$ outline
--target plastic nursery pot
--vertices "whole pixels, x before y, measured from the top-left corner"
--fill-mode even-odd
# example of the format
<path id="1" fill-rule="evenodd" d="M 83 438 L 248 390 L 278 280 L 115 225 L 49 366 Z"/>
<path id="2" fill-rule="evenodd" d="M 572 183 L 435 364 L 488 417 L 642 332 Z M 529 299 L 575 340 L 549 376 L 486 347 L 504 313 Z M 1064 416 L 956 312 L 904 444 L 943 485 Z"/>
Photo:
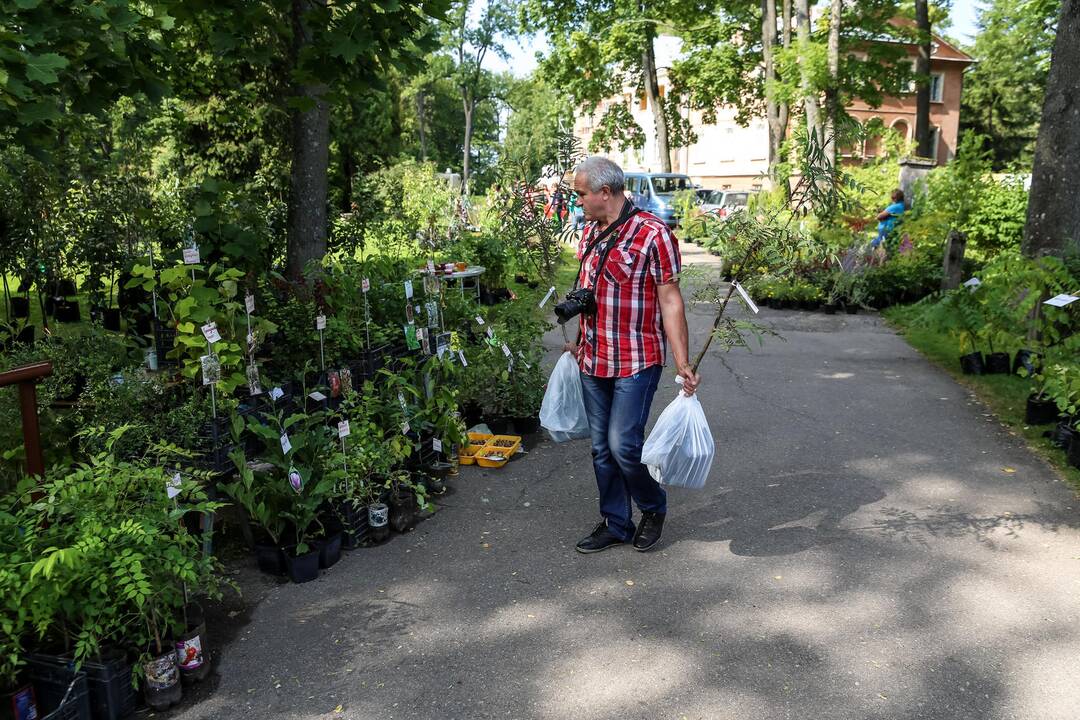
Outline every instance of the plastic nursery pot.
<path id="1" fill-rule="evenodd" d="M 75 669 L 74 661 L 68 657 L 39 653 L 27 657 L 26 674 L 33 687 L 38 711 L 38 718 L 44 720 L 91 719 L 91 713 L 87 677 L 86 673 Z"/>
<path id="2" fill-rule="evenodd" d="M 144 689 L 144 697 L 148 706 L 156 711 L 164 711 L 169 707 L 179 703 L 182 698 L 182 689 L 179 670 L 177 665 L 175 651 L 170 651 L 152 658 L 143 664 L 145 676 Z"/>
<path id="3" fill-rule="evenodd" d="M 373 542 L 377 543 L 385 541 L 389 536 L 389 508 L 385 503 L 379 502 L 368 505 L 368 520 L 371 532 L 371 537 Z"/>
<path id="4" fill-rule="evenodd" d="M 187 623 L 186 631 L 176 639 L 174 643 L 176 659 L 182 682 L 188 684 L 201 681 L 209 674 L 210 668 L 209 659 L 206 655 L 207 647 L 206 627 L 202 607 L 196 603 L 189 603 L 186 609 Z"/>
<path id="5" fill-rule="evenodd" d="M 22 297 L 10 297 L 11 302 L 12 318 L 23 319 L 30 317 L 30 302 L 28 298 Z"/>
<path id="6" fill-rule="evenodd" d="M 1080 469 L 1080 435 L 1074 430 L 1073 435 L 1071 436 L 1067 451 L 1067 459 L 1070 465 L 1075 468 Z"/>
<path id="7" fill-rule="evenodd" d="M 1040 356 L 1037 352 L 1027 349 L 1022 349 L 1017 351 L 1013 361 L 1012 370 L 1013 374 L 1019 374 L 1022 367 L 1025 371 L 1028 378 L 1037 372 Z"/>
<path id="8" fill-rule="evenodd" d="M 1047 424 L 1055 421 L 1058 417 L 1058 409 L 1056 403 L 1052 400 L 1043 396 L 1039 396 L 1032 394 L 1027 399 L 1025 414 L 1025 422 L 1029 425 L 1038 425 Z"/>
<path id="9" fill-rule="evenodd" d="M 1052 442 L 1060 448 L 1064 450 L 1068 449 L 1072 438 L 1075 433 L 1073 428 L 1071 419 L 1064 416 L 1059 416 L 1059 421 L 1050 435 Z"/>
<path id="10" fill-rule="evenodd" d="M 341 557 L 343 538 L 342 530 L 338 529 L 320 540 L 318 545 L 319 557 L 319 567 L 324 569 L 331 567 L 339 561 Z"/>
<path id="11" fill-rule="evenodd" d="M 537 416 L 529 417 L 513 417 L 512 420 L 513 427 L 516 433 L 522 435 L 532 434 L 539 431 L 540 427 L 540 422 Z"/>
<path id="12" fill-rule="evenodd" d="M 350 502 L 345 501 L 340 503 L 337 509 L 343 527 L 342 540 L 342 549 L 351 550 L 357 548 L 369 540 L 371 534 L 367 508 L 358 509 Z"/>
<path id="13" fill-rule="evenodd" d="M 258 568 L 263 572 L 271 575 L 280 576 L 285 574 L 285 564 L 282 550 L 280 546 L 274 544 L 264 543 L 255 543 L 254 549 Z"/>
<path id="14" fill-rule="evenodd" d="M 137 703 L 137 692 L 132 682 L 133 667 L 127 660 L 125 652 L 117 648 L 112 648 L 104 651 L 96 658 L 84 661 L 81 668 L 86 674 L 92 718 L 96 720 L 120 720 L 129 716 L 135 711 Z"/>
<path id="15" fill-rule="evenodd" d="M 1008 353 L 998 352 L 986 355 L 984 371 L 987 374 L 1010 374 L 1010 359 Z"/>
<path id="16" fill-rule="evenodd" d="M 835 315 L 838 307 L 837 304 L 827 303 L 823 305 L 824 313 L 828 315 Z"/>
<path id="17" fill-rule="evenodd" d="M 857 304 L 845 304 L 844 309 L 847 314 L 857 314 L 859 307 Z"/>
<path id="18" fill-rule="evenodd" d="M 110 331 L 117 332 L 121 331 L 121 316 L 119 308 L 105 308 L 101 310 L 101 320 L 104 329 Z"/>
<path id="19" fill-rule="evenodd" d="M 974 352 L 960 357 L 961 368 L 964 374 L 979 375 L 983 374 L 984 370 L 984 364 L 982 352 Z"/>
<path id="20" fill-rule="evenodd" d="M 55 305 L 55 318 L 57 322 L 64 323 L 77 323 L 81 321 L 81 314 L 79 300 L 70 301 L 66 300 L 58 300 Z"/>
<path id="21" fill-rule="evenodd" d="M 391 498 L 389 505 L 389 514 L 388 523 L 391 529 L 401 534 L 413 528 L 416 522 L 416 501 L 411 492 L 396 498 Z"/>
<path id="22" fill-rule="evenodd" d="M 319 571 L 319 560 L 320 554 L 318 549 L 311 549 L 306 553 L 299 555 L 295 555 L 296 545 L 285 549 L 285 561 L 287 573 L 291 581 L 298 584 L 312 581 L 318 578 Z"/>
<path id="23" fill-rule="evenodd" d="M 25 684 L 13 690 L 0 692 L 0 717 L 4 720 L 35 720 L 40 717 L 33 688 L 30 684 Z"/>
<path id="24" fill-rule="evenodd" d="M 505 435 L 509 431 L 510 425 L 510 419 L 505 417 L 498 416 L 494 417 L 488 418 L 486 423 L 494 435 Z"/>

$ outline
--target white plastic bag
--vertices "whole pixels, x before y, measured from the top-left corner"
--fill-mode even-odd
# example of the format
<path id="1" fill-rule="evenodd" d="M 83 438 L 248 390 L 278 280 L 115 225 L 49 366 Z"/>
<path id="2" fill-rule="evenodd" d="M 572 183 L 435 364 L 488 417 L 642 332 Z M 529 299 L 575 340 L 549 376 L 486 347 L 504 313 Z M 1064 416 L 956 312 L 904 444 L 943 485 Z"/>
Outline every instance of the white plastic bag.
<path id="1" fill-rule="evenodd" d="M 704 487 L 715 453 L 715 444 L 703 409 L 696 395 L 688 397 L 680 391 L 678 395 L 661 414 L 645 442 L 642 449 L 641 462 L 647 466 L 652 477 L 662 485 L 684 487 L 695 489 Z"/>
<path id="2" fill-rule="evenodd" d="M 564 442 L 572 439 L 588 437 L 590 433 L 588 421 L 583 398 L 579 366 L 571 352 L 565 352 L 558 361 L 550 377 L 539 414 L 541 426 L 545 428 L 555 442 Z"/>

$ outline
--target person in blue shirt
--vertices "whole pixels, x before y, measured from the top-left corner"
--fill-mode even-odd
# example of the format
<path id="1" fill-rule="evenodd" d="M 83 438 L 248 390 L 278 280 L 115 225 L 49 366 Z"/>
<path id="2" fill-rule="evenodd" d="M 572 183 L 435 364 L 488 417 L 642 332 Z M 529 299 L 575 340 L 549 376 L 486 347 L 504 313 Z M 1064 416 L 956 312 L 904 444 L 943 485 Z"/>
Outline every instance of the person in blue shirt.
<path id="1" fill-rule="evenodd" d="M 897 189 L 891 193 L 892 203 L 887 206 L 882 212 L 877 215 L 878 224 L 877 229 L 877 235 L 870 247 L 876 248 L 880 246 L 891 232 L 899 221 L 901 216 L 905 212 L 904 195 L 903 190 Z"/>

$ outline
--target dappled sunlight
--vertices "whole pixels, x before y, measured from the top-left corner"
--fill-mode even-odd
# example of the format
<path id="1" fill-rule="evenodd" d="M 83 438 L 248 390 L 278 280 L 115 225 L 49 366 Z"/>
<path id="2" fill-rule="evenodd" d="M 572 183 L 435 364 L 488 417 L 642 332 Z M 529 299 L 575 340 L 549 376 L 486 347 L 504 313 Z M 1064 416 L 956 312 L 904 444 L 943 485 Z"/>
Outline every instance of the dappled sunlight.
<path id="1" fill-rule="evenodd" d="M 849 379 L 855 377 L 855 373 L 847 372 L 835 372 L 830 374 L 820 373 L 815 373 L 815 376 L 822 379 Z"/>

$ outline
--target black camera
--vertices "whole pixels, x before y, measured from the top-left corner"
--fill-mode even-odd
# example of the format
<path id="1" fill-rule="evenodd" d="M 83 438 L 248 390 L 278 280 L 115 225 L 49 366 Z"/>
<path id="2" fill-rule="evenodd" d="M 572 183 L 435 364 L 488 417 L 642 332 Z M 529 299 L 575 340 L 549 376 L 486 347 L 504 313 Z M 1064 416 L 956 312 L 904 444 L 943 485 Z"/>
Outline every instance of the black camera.
<path id="1" fill-rule="evenodd" d="M 589 288 L 580 288 L 567 293 L 565 301 L 555 305 L 554 310 L 560 324 L 564 324 L 573 317 L 583 313 L 589 315 L 596 313 L 596 304 L 593 290 Z"/>

